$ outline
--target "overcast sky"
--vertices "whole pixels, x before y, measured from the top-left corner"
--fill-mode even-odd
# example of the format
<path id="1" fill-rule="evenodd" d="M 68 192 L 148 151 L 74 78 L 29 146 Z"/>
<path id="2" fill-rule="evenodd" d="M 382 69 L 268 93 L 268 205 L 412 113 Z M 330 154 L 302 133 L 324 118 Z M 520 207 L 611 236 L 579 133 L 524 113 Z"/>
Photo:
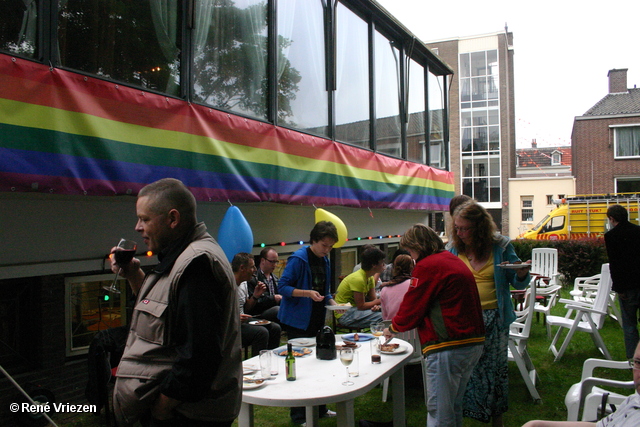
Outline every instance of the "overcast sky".
<path id="1" fill-rule="evenodd" d="M 569 145 L 574 117 L 582 115 L 608 93 L 607 73 L 611 69 L 628 68 L 628 87 L 640 86 L 640 66 L 638 20 L 640 4 L 637 0 L 609 0 L 602 2 L 588 2 L 573 0 L 543 0 L 527 3 L 510 0 L 376 0 L 418 37 L 424 42 L 504 31 L 505 23 L 513 34 L 515 79 L 516 125 L 516 141 L 518 147 L 529 147 L 531 140 L 535 138 L 540 146 L 554 146 Z"/>

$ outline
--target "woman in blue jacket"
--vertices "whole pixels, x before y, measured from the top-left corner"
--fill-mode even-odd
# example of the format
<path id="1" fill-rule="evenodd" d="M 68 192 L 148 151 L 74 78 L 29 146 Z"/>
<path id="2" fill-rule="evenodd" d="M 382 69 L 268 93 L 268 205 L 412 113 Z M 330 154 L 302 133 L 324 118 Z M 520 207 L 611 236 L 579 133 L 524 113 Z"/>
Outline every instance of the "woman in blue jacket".
<path id="1" fill-rule="evenodd" d="M 519 289 L 524 289 L 530 281 L 530 263 L 525 263 L 522 268 L 516 270 L 500 268 L 500 264 L 521 262 L 508 238 L 497 233 L 497 228 L 492 218 L 486 210 L 474 201 L 469 201 L 456 208 L 453 217 L 453 228 L 449 250 L 466 264 L 475 277 L 482 305 L 486 334 L 483 354 L 475 367 L 465 393 L 463 415 L 485 422 L 491 422 L 494 427 L 503 427 L 503 414 L 508 408 L 508 356 L 509 326 L 516 318 L 511 300 L 510 286 Z"/>

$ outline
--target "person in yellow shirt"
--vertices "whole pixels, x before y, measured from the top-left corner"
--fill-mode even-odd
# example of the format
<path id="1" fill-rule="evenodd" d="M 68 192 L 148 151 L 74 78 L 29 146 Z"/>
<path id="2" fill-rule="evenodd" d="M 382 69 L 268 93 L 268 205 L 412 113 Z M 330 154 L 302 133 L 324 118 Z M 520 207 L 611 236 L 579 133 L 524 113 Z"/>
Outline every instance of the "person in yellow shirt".
<path id="1" fill-rule="evenodd" d="M 345 304 L 349 303 L 352 307 L 347 310 L 344 314 L 339 315 L 338 321 L 340 325 L 358 328 L 364 328 L 369 327 L 371 323 L 382 321 L 382 317 L 380 301 L 376 294 L 375 287 L 376 283 L 374 277 L 380 274 L 386 266 L 385 259 L 386 257 L 383 251 L 376 247 L 371 247 L 364 250 L 361 259 L 361 268 L 343 279 L 338 288 L 334 299 L 339 304 Z"/>

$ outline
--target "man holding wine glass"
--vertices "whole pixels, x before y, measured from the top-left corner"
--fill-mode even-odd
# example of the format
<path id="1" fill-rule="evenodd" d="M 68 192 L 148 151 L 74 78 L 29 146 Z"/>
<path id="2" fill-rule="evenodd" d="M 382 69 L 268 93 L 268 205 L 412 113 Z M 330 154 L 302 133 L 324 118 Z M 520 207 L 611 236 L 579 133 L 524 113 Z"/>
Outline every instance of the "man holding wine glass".
<path id="1" fill-rule="evenodd" d="M 136 204 L 137 222 L 135 227 L 150 250 L 158 256 L 159 264 L 146 273 L 140 267 L 140 261 L 134 257 L 128 264 L 111 259 L 113 271 L 126 278 L 136 298 L 127 344 L 117 372 L 114 393 L 114 410 L 119 426 L 129 426 L 140 420 L 143 426 L 190 426 L 229 427 L 238 414 L 241 400 L 241 354 L 238 305 L 233 273 L 224 253 L 218 244 L 206 231 L 206 226 L 196 221 L 196 204 L 194 196 L 182 182 L 167 177 L 148 185 L 140 190 Z"/>

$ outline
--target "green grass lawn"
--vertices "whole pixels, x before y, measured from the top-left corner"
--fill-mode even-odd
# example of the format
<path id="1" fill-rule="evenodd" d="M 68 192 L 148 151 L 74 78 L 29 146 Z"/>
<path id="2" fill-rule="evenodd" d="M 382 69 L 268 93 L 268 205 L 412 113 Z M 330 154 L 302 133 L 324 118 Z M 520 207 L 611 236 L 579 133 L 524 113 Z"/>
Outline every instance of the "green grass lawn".
<path id="1" fill-rule="evenodd" d="M 566 420 L 564 397 L 570 386 L 580 380 L 582 365 L 587 358 L 602 357 L 587 333 L 577 333 L 560 362 L 553 362 L 554 356 L 548 349 L 550 342 L 546 335 L 546 329 L 541 320 L 533 322 L 531 337 L 529 341 L 529 351 L 537 370 L 539 377 L 537 387 L 542 399 L 542 403 L 534 404 L 515 364 L 510 362 L 510 384 L 509 409 L 504 418 L 506 427 L 517 427 L 532 419 Z M 405 373 L 406 389 L 406 414 L 408 427 L 426 426 L 426 413 L 420 369 L 420 365 L 407 366 Z M 391 402 L 383 403 L 381 399 L 382 388 L 378 387 L 355 400 L 355 411 L 356 419 L 387 421 L 391 420 L 392 406 Z M 255 407 L 255 425 L 259 427 L 292 427 L 287 408 Z M 608 316 L 601 334 L 614 360 L 625 360 L 623 337 L 620 325 Z M 102 417 L 87 416 L 72 420 L 64 420 L 59 426 L 95 426 L 104 425 Z M 596 375 L 623 380 L 631 379 L 631 371 L 609 371 L 596 371 Z M 337 425 L 335 419 L 320 419 L 320 427 L 329 427 Z M 464 419 L 464 426 L 475 427 L 488 425 L 469 419 Z M 565 311 L 561 303 L 552 310 L 554 315 L 564 315 Z M 623 390 L 622 393 L 629 394 L 629 390 Z"/>

